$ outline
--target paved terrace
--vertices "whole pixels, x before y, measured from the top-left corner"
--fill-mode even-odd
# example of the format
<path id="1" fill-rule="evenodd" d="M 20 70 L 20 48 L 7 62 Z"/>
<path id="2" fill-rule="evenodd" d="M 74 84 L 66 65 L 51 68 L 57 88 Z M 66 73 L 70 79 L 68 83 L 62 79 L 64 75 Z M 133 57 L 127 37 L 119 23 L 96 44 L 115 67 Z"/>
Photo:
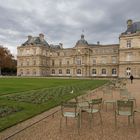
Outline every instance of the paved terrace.
<path id="1" fill-rule="evenodd" d="M 117 129 L 115 129 L 115 125 L 114 112 L 111 105 L 109 105 L 107 111 L 104 109 L 101 111 L 103 120 L 103 125 L 100 124 L 99 116 L 95 114 L 94 119 L 95 120 L 93 125 L 91 129 L 90 129 L 88 121 L 88 117 L 86 113 L 84 113 L 82 120 L 83 120 L 82 125 L 80 129 L 80 135 L 78 135 L 77 127 L 76 122 L 74 119 L 68 119 L 68 125 L 66 128 L 65 123 L 65 118 L 63 121 L 62 133 L 60 133 L 60 128 L 59 130 L 60 123 L 60 119 L 61 113 L 57 110 L 61 109 L 58 107 L 43 113 L 33 118 L 21 123 L 6 130 L 0 133 L 0 139 L 3 140 L 140 140 L 140 113 L 136 113 L 135 118 L 135 124 L 136 122 L 135 128 L 132 122 L 130 126 L 128 126 L 127 117 L 119 117 L 117 122 Z M 128 82 L 127 80 L 127 87 L 128 89 L 137 100 L 137 108 L 139 108 L 140 110 L 140 80 L 134 80 L 134 82 L 132 85 L 129 80 Z M 98 96 L 98 97 L 102 96 L 102 92 L 98 91 L 97 93 L 93 95 L 94 97 Z M 119 94 L 118 91 L 114 91 L 115 97 L 117 100 Z M 88 96 L 88 98 L 93 98 L 92 96 Z M 52 115 L 50 114 L 55 113 Z"/>

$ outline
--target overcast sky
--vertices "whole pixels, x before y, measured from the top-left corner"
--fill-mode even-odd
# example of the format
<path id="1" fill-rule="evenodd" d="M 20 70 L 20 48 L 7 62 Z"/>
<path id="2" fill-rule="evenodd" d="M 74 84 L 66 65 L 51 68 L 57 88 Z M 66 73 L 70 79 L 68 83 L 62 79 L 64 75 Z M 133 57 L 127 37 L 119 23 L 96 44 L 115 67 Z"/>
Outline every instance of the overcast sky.
<path id="1" fill-rule="evenodd" d="M 79 40 L 83 30 L 84 30 L 85 39 L 90 43 L 97 43 L 98 40 L 102 44 L 107 44 L 120 43 L 118 38 L 120 33 L 126 31 L 126 23 L 127 19 L 131 19 L 134 21 L 140 21 L 140 0 L 0 0 L 0 44 L 10 49 L 12 53 L 16 54 L 16 48 L 26 41 L 28 35 L 36 36 L 40 33 L 44 33 L 46 41 L 50 44 L 54 44 L 63 43 L 63 47 L 66 48 L 70 47 L 74 47 L 77 40 Z"/>

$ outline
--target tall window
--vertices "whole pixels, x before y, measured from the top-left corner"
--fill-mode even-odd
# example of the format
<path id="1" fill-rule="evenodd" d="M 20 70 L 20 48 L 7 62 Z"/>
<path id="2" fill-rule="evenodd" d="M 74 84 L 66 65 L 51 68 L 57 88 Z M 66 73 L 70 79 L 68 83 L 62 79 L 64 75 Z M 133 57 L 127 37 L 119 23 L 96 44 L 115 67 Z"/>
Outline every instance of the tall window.
<path id="1" fill-rule="evenodd" d="M 131 72 L 131 68 L 129 67 L 127 67 L 126 70 L 126 75 L 129 76 L 130 76 Z"/>
<path id="2" fill-rule="evenodd" d="M 127 48 L 131 48 L 131 40 L 127 40 Z"/>
<path id="3" fill-rule="evenodd" d="M 102 69 L 102 75 L 106 75 L 106 69 Z"/>
<path id="4" fill-rule="evenodd" d="M 96 69 L 92 69 L 92 74 L 95 75 L 96 75 Z"/>
<path id="5" fill-rule="evenodd" d="M 81 69 L 77 69 L 77 74 L 81 74 Z"/>
<path id="6" fill-rule="evenodd" d="M 113 68 L 112 71 L 112 75 L 116 75 L 117 73 L 117 72 L 116 68 Z"/>
<path id="7" fill-rule="evenodd" d="M 55 70 L 53 68 L 52 70 L 52 74 L 55 74 Z"/>
<path id="8" fill-rule="evenodd" d="M 59 69 L 59 74 L 62 74 L 62 69 Z"/>
<path id="9" fill-rule="evenodd" d="M 66 69 L 66 74 L 70 74 L 70 69 Z"/>

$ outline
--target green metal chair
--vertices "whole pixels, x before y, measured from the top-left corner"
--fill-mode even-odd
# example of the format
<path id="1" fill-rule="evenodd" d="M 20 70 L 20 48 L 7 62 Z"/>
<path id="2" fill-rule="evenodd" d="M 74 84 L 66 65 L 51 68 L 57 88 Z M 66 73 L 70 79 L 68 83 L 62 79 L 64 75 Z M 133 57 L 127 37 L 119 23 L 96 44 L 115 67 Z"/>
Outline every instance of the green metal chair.
<path id="1" fill-rule="evenodd" d="M 103 107 L 105 104 L 106 108 L 106 112 L 107 110 L 108 104 L 109 104 L 113 105 L 113 109 L 115 109 L 116 103 L 116 101 L 113 96 L 113 89 L 112 89 L 108 87 L 107 86 L 104 90 L 103 88 Z"/>
<path id="2" fill-rule="evenodd" d="M 61 112 L 62 116 L 61 114 L 60 125 L 60 132 L 62 128 L 62 119 L 65 118 L 66 120 L 66 127 L 67 125 L 67 119 L 69 118 L 73 118 L 77 119 L 77 124 L 78 132 L 79 134 L 80 122 L 80 111 L 78 107 L 76 102 L 62 102 L 61 107 Z"/>
<path id="3" fill-rule="evenodd" d="M 88 107 L 86 108 L 89 108 L 89 104 L 87 100 L 83 97 L 82 96 L 81 100 L 77 98 L 79 97 L 75 97 L 75 100 L 78 106 L 79 108 L 80 106 L 80 109 Z"/>
<path id="4" fill-rule="evenodd" d="M 83 110 L 89 114 L 89 121 L 90 127 L 91 129 L 91 125 L 93 122 L 93 117 L 95 116 L 92 116 L 96 113 L 99 113 L 101 125 L 102 123 L 102 119 L 100 111 L 101 110 L 102 102 L 102 98 L 98 98 L 100 99 L 91 99 L 93 100 L 89 101 L 89 104 L 90 108 L 86 108 L 84 109 L 83 107 L 82 111 Z"/>
<path id="5" fill-rule="evenodd" d="M 118 100 L 117 103 L 117 107 L 115 111 L 115 128 L 117 125 L 117 116 L 127 116 L 128 118 L 128 125 L 130 125 L 130 117 L 132 117 L 133 118 L 133 122 L 134 124 L 134 116 L 133 105 L 133 101 L 125 100 Z"/>

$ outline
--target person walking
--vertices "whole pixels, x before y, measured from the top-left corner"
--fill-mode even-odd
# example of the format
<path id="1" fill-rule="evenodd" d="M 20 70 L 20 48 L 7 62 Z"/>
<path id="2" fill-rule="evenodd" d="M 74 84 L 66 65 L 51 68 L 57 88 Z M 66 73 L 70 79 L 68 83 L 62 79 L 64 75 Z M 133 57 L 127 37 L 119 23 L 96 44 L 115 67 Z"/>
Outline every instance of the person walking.
<path id="1" fill-rule="evenodd" d="M 131 83 L 132 85 L 133 81 L 134 78 L 132 74 L 130 76 Z"/>

